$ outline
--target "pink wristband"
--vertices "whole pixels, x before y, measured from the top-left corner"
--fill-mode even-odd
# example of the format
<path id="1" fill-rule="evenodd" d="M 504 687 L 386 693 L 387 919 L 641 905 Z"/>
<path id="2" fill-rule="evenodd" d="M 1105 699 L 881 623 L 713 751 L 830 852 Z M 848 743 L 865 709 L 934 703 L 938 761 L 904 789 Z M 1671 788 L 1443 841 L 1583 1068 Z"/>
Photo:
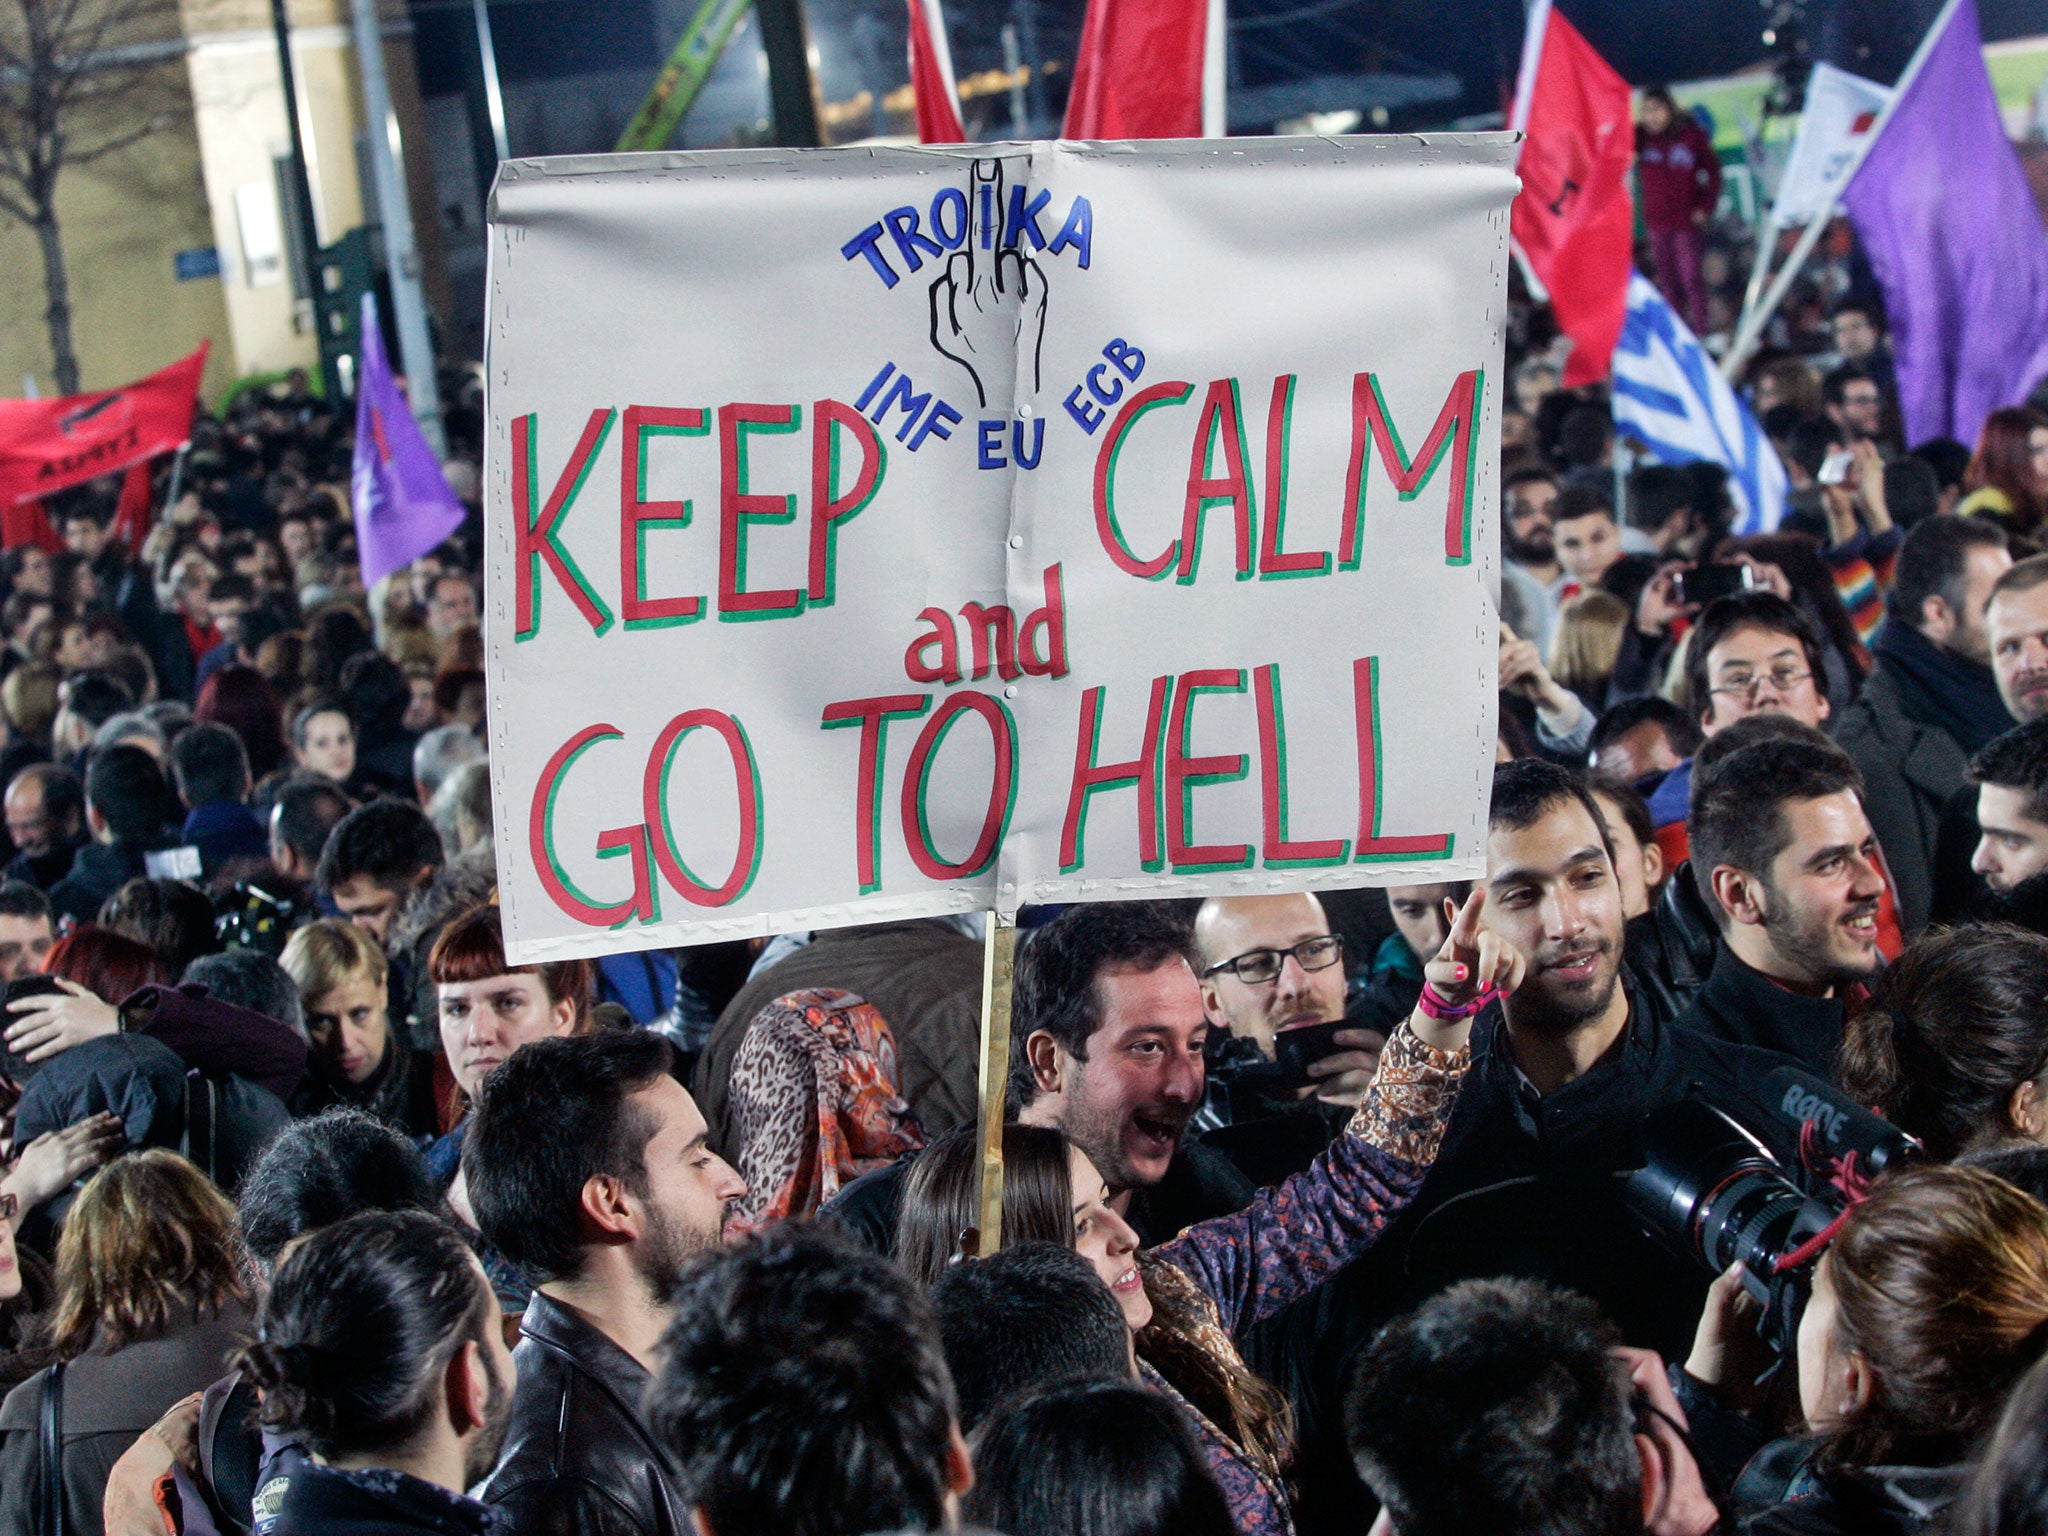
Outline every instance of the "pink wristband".
<path id="1" fill-rule="evenodd" d="M 1499 989 L 1490 983 L 1465 1004 L 1454 1004 L 1443 998 L 1429 982 L 1425 981 L 1418 1002 L 1418 1009 L 1428 1018 L 1439 1020 L 1467 1018 L 1480 1012 L 1501 995 Z"/>

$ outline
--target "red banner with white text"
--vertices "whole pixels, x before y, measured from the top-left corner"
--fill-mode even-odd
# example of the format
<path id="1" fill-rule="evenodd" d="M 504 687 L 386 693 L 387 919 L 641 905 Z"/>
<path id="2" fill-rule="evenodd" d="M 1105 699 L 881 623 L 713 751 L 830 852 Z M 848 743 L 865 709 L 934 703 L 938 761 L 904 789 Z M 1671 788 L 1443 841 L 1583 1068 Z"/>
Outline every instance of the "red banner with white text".
<path id="1" fill-rule="evenodd" d="M 43 522 L 38 502 L 51 494 L 142 462 L 187 444 L 209 343 L 191 355 L 142 380 L 111 390 L 44 400 L 0 399 L 0 543 L 8 546 L 36 539 L 35 525 Z"/>

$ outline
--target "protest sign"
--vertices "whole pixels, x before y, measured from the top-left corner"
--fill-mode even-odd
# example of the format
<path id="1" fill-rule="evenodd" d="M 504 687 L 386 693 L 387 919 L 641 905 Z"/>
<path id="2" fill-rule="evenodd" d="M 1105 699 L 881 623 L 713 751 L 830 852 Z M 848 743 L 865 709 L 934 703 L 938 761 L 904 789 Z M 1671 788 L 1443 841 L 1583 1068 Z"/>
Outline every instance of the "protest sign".
<path id="1" fill-rule="evenodd" d="M 1477 874 L 1494 748 L 1498 427 L 1512 138 L 1439 137 L 677 154 L 507 163 L 494 195 L 489 333 L 487 652 L 500 879 L 509 954 L 521 962 L 1035 902 L 1342 887 Z"/>

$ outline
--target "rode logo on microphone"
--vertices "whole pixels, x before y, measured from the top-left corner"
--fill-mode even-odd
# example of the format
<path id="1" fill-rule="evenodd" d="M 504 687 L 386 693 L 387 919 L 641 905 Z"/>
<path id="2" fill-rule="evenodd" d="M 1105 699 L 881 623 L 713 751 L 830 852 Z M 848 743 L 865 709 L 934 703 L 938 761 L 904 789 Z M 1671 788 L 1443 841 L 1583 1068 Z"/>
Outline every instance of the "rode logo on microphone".
<path id="1" fill-rule="evenodd" d="M 1781 1112 L 1794 1121 L 1815 1123 L 1829 1142 L 1833 1142 L 1841 1138 L 1847 1123 L 1846 1114 L 1815 1093 L 1794 1084 L 1788 1086 L 1781 1104 Z"/>

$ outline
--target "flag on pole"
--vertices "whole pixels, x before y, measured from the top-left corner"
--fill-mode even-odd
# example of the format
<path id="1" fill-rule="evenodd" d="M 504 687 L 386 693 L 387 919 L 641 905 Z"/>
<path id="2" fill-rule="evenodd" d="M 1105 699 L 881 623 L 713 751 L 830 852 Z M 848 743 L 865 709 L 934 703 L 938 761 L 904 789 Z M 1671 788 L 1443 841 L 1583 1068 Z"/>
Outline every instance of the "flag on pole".
<path id="1" fill-rule="evenodd" d="M 1219 137 L 1225 133 L 1224 90 L 1225 17 L 1223 0 L 1089 0 L 1076 58 L 1062 135 L 1068 139 Z"/>
<path id="2" fill-rule="evenodd" d="M 196 352 L 148 377 L 113 390 L 40 400 L 0 400 L 0 544 L 38 543 L 61 549 L 41 505 L 41 497 L 147 461 L 189 443 L 191 425 L 208 350 L 204 342 Z"/>
<path id="3" fill-rule="evenodd" d="M 1617 430 L 1636 437 L 1665 462 L 1679 464 L 1705 460 L 1725 466 L 1737 515 L 1733 531 L 1738 534 L 1766 533 L 1779 525 L 1789 487 L 1785 468 L 1748 407 L 1655 285 L 1638 272 L 1629 277 L 1625 320 L 1613 353 L 1612 408 Z"/>
<path id="4" fill-rule="evenodd" d="M 955 144 L 968 142 L 962 119 L 941 0 L 909 0 L 909 52 L 918 140 L 924 144 Z"/>
<path id="5" fill-rule="evenodd" d="M 373 294 L 365 293 L 362 302 L 356 426 L 352 481 L 353 512 L 363 584 L 367 587 L 430 551 L 461 528 L 465 510 L 450 488 L 391 371 Z"/>
<path id="6" fill-rule="evenodd" d="M 1623 318 L 1632 257 L 1633 215 L 1628 178 L 1635 144 L 1630 87 L 1547 0 L 1538 0 L 1530 14 L 1512 124 L 1526 134 L 1518 168 L 1523 184 L 1511 211 L 1511 233 L 1521 255 L 1548 295 L 1559 326 L 1574 341 L 1563 378 L 1568 387 L 1603 379 Z"/>
<path id="7" fill-rule="evenodd" d="M 186 445 L 209 345 L 203 343 L 197 351 L 152 375 L 112 390 L 40 400 L 0 400 L 0 507 L 32 501 Z"/>
<path id="8" fill-rule="evenodd" d="M 1971 444 L 1991 410 L 2020 403 L 2048 371 L 2048 239 L 2017 153 L 2008 138 L 1984 60 L 1974 0 L 1949 0 L 1912 62 L 1842 198 L 1884 293 L 1891 329 L 1900 403 L 1910 442 L 1944 435 Z"/>
<path id="9" fill-rule="evenodd" d="M 1771 217 L 1780 229 L 1800 226 L 1830 215 L 1872 132 L 1894 92 L 1888 88 L 1823 62 L 1814 66 L 1806 88 L 1806 98 L 1795 139 L 1776 191 Z"/>

